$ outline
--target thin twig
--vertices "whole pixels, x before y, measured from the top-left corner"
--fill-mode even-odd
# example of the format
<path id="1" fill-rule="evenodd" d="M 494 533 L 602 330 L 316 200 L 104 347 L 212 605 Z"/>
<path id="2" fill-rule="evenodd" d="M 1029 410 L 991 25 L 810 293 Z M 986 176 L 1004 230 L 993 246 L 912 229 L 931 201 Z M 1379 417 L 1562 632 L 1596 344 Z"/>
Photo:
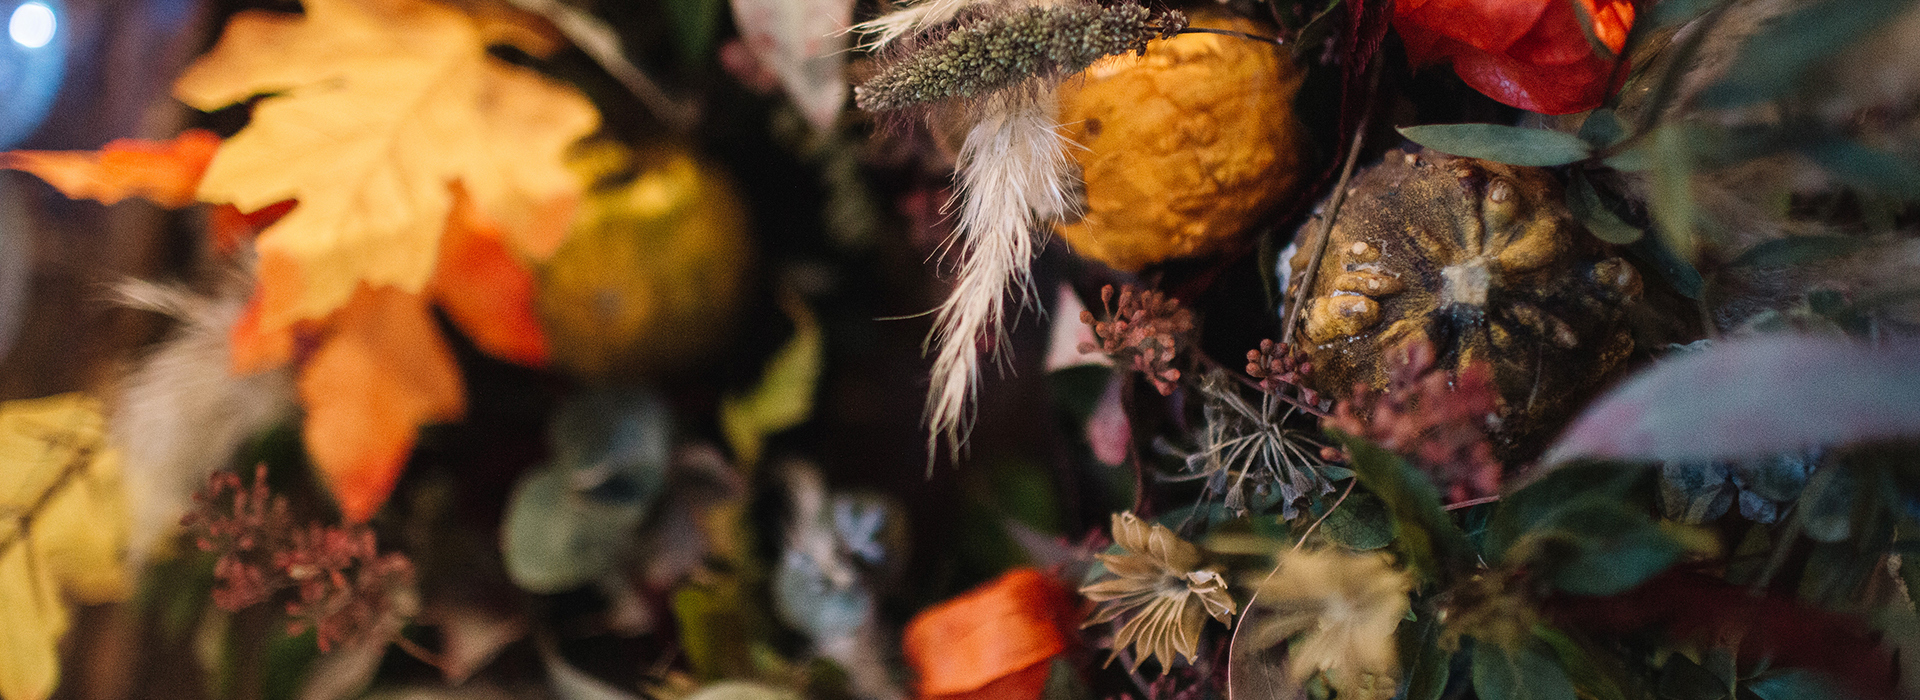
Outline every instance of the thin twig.
<path id="1" fill-rule="evenodd" d="M 1298 285 L 1298 294 L 1288 295 L 1289 303 L 1284 321 L 1281 342 L 1291 343 L 1301 309 L 1310 296 L 1321 261 L 1329 242 L 1332 228 L 1347 191 L 1349 181 L 1360 153 L 1373 111 L 1373 94 L 1375 87 L 1370 88 L 1339 178 L 1330 197 L 1318 230 L 1318 235 Z M 1373 76 L 1376 88 L 1380 70 L 1376 67 Z"/>
<path id="2" fill-rule="evenodd" d="M 623 48 L 618 34 L 610 25 L 588 13 L 555 0 L 510 0 L 511 4 L 520 9 L 543 17 L 554 24 L 556 28 L 636 97 L 656 117 L 673 129 L 682 133 L 690 132 L 699 121 L 699 109 L 695 105 L 672 97 L 643 70 L 630 60 Z"/>
<path id="3" fill-rule="evenodd" d="M 1292 551 L 1299 551 L 1313 533 L 1344 501 L 1352 492 L 1357 482 L 1357 478 L 1349 481 L 1348 485 L 1339 498 L 1317 519 L 1303 533 L 1292 549 Z"/>
<path id="4" fill-rule="evenodd" d="M 1256 35 L 1232 30 L 1196 27 L 1188 27 L 1180 30 L 1175 34 L 1213 34 L 1238 38 L 1267 43 L 1277 46 L 1286 46 L 1287 42 L 1281 39 Z"/>
<path id="5" fill-rule="evenodd" d="M 1444 506 L 1443 510 L 1450 511 L 1462 509 L 1470 507 L 1499 501 L 1501 497 L 1497 495 L 1465 500 Z"/>
<path id="6" fill-rule="evenodd" d="M 408 655 L 444 673 L 447 669 L 444 659 L 439 655 L 396 632 L 390 639 L 392 644 Z"/>
<path id="7" fill-rule="evenodd" d="M 37 498 L 15 517 L 16 523 L 15 530 L 4 538 L 0 538 L 0 554 L 28 536 L 32 523 L 58 493 L 83 472 L 92 462 L 93 448 L 90 444 L 75 449 L 72 457 L 52 483 L 36 497 Z M 57 441 L 48 440 L 49 448 Z"/>

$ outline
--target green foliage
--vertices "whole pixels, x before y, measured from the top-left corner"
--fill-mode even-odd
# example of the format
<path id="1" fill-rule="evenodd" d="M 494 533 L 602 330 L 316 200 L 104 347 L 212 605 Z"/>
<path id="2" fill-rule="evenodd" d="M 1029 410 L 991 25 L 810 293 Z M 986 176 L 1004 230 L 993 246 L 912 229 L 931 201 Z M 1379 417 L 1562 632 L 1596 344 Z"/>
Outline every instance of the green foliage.
<path id="1" fill-rule="evenodd" d="M 1567 189 L 1566 197 L 1569 211 L 1593 234 L 1605 242 L 1622 245 L 1630 244 L 1643 238 L 1643 231 L 1621 220 L 1603 201 L 1588 178 L 1582 173 L 1576 171 Z"/>
<path id="2" fill-rule="evenodd" d="M 1368 493 L 1356 492 L 1351 494 L 1326 516 L 1319 531 L 1330 540 L 1344 547 L 1357 551 L 1368 551 L 1386 547 L 1393 541 L 1396 532 L 1392 516 L 1380 499 Z"/>
<path id="3" fill-rule="evenodd" d="M 1421 576 L 1430 580 L 1445 580 L 1471 564 L 1472 552 L 1464 534 L 1442 508 L 1438 491 L 1424 474 L 1411 467 L 1404 459 L 1362 438 L 1329 431 L 1352 455 L 1351 466 L 1362 486 L 1378 497 L 1391 517 L 1392 527 L 1397 534 L 1396 549 Z"/>
<path id="4" fill-rule="evenodd" d="M 1481 700 L 1574 700 L 1577 696 L 1574 685 L 1555 657 L 1552 647 L 1539 639 L 1526 639 L 1514 648 L 1505 648 L 1489 643 L 1478 643 L 1473 648 L 1472 671 L 1473 688 Z"/>
<path id="5" fill-rule="evenodd" d="M 1729 264 L 1735 267 L 1752 267 L 1763 268 L 1796 266 L 1849 255 L 1866 248 L 1866 243 L 1859 238 L 1839 235 L 1809 235 L 1788 237 L 1766 241 L 1754 246 L 1742 253 Z"/>
<path id="6" fill-rule="evenodd" d="M 1816 4 L 1806 5 L 1779 19 L 1747 40 L 1723 80 L 1701 92 L 1699 99 L 1707 108 L 1730 108 L 1779 98 L 1802 85 L 1803 78 L 1821 62 L 1873 30 L 1884 27 L 1892 17 L 1913 6 L 1911 0 L 1828 0 Z"/>
<path id="7" fill-rule="evenodd" d="M 1449 154 L 1524 166 L 1558 166 L 1586 159 L 1591 154 L 1588 143 L 1575 136 L 1551 130 L 1522 128 L 1495 124 L 1445 124 L 1408 127 L 1397 130 L 1405 137 L 1429 148 Z"/>

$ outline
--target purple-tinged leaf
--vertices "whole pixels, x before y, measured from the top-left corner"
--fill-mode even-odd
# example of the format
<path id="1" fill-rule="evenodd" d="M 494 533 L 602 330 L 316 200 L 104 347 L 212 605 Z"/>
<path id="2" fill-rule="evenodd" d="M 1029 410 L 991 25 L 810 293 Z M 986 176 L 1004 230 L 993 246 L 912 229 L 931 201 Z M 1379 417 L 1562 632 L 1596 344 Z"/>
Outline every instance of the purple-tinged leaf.
<path id="1" fill-rule="evenodd" d="M 1543 460 L 1551 464 L 1584 457 L 1644 460 L 1737 459 L 1817 446 L 1905 436 L 1920 436 L 1920 344 L 1872 346 L 1836 338 L 1777 336 L 1720 343 L 1658 364 L 1626 381 L 1586 409 Z"/>

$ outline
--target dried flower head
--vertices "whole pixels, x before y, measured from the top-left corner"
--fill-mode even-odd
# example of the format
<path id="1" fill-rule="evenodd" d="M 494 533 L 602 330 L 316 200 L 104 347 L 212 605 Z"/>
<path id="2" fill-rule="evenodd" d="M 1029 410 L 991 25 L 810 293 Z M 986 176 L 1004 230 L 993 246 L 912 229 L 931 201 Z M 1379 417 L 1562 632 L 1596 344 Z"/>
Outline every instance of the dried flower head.
<path id="1" fill-rule="evenodd" d="M 1398 659 L 1394 633 L 1409 609 L 1412 577 L 1391 565 L 1389 557 L 1379 553 L 1352 553 L 1336 549 L 1287 551 L 1280 554 L 1278 568 L 1260 584 L 1254 602 L 1264 613 L 1244 642 L 1263 648 L 1295 637 L 1289 649 L 1289 672 L 1295 682 L 1303 682 L 1316 673 L 1323 673 L 1339 697 L 1383 700 L 1393 695 L 1397 686 Z"/>
<path id="2" fill-rule="evenodd" d="M 1098 351 L 1108 355 L 1121 365 L 1145 373 L 1162 395 L 1170 395 L 1182 372 L 1169 366 L 1180 350 L 1190 342 L 1194 326 L 1193 315 L 1176 301 L 1155 290 L 1137 290 L 1129 285 L 1120 290 L 1117 309 L 1114 305 L 1114 288 L 1109 284 L 1101 290 L 1101 298 L 1108 320 L 1098 322 L 1090 312 L 1082 311 L 1081 320 L 1090 326 L 1098 343 L 1082 343 L 1078 349 L 1084 353 Z"/>
<path id="3" fill-rule="evenodd" d="M 1329 446 L 1315 439 L 1313 428 L 1289 425 L 1300 412 L 1299 406 L 1283 401 L 1274 393 L 1264 393 L 1257 407 L 1242 396 L 1236 383 L 1221 372 L 1211 372 L 1202 377 L 1200 391 L 1205 400 L 1202 410 L 1205 426 L 1197 435 L 1199 448 L 1184 457 L 1187 474 L 1175 480 L 1207 480 L 1207 494 L 1224 496 L 1224 506 L 1238 513 L 1246 513 L 1257 497 L 1266 496 L 1264 508 L 1278 502 L 1283 519 L 1298 517 L 1298 502 L 1314 495 L 1333 491 L 1331 480 L 1323 471 L 1328 465 L 1321 453 Z"/>
<path id="4" fill-rule="evenodd" d="M 1493 384 L 1491 368 L 1482 363 L 1468 364 L 1455 376 L 1435 367 L 1435 349 L 1428 341 L 1406 343 L 1395 350 L 1387 390 L 1382 394 L 1357 385 L 1351 400 L 1341 403 L 1326 425 L 1369 440 L 1408 458 L 1435 478 L 1451 503 L 1496 493 L 1499 489 L 1501 471 L 1485 432 L 1497 416 L 1500 398 Z"/>
<path id="5" fill-rule="evenodd" d="M 207 487 L 194 496 L 196 507 L 182 519 L 202 551 L 216 552 L 214 602 L 224 610 L 236 611 L 268 600 L 281 591 L 295 588 L 296 598 L 287 603 L 290 636 L 314 627 L 320 651 L 327 652 L 338 644 L 355 641 L 367 632 L 388 610 L 392 591 L 413 581 L 412 563 L 402 554 L 379 555 L 373 531 L 364 524 L 327 526 L 315 522 L 302 529 L 294 525 L 286 498 L 269 492 L 265 465 L 259 465 L 251 486 L 244 485 L 238 475 L 224 471 L 210 475 Z"/>
<path id="6" fill-rule="evenodd" d="M 1114 577 L 1083 586 L 1081 594 L 1101 605 L 1085 625 L 1108 623 L 1129 615 L 1116 632 L 1109 664 L 1125 648 L 1132 647 L 1135 653 L 1134 670 L 1149 656 L 1158 657 L 1164 675 L 1179 653 L 1191 661 L 1197 658 L 1198 641 L 1207 616 L 1226 623 L 1237 609 L 1218 567 L 1203 567 L 1200 551 L 1162 525 L 1146 523 L 1131 513 L 1115 513 L 1112 519 L 1113 537 L 1124 553 L 1096 555 Z"/>
<path id="7" fill-rule="evenodd" d="M 1057 79 L 1083 70 L 1098 59 L 1127 52 L 1143 52 L 1150 39 L 1170 36 L 1186 25 L 1185 15 L 1173 10 L 1153 11 L 1132 2 L 1104 6 L 1093 4 L 1067 4 L 1025 7 L 977 18 L 920 47 L 906 57 L 883 68 L 880 73 L 855 89 L 856 104 L 863 110 L 878 112 L 930 104 L 953 98 L 973 98 L 1016 86 L 1034 77 Z"/>
<path id="8" fill-rule="evenodd" d="M 1246 372 L 1256 380 L 1261 391 L 1271 394 L 1279 394 L 1291 389 L 1300 400 L 1310 405 L 1318 405 L 1320 397 L 1317 392 L 1302 385 L 1302 381 L 1313 369 L 1305 355 L 1295 352 L 1288 343 L 1277 343 L 1269 339 L 1263 339 L 1258 349 L 1248 350 Z"/>

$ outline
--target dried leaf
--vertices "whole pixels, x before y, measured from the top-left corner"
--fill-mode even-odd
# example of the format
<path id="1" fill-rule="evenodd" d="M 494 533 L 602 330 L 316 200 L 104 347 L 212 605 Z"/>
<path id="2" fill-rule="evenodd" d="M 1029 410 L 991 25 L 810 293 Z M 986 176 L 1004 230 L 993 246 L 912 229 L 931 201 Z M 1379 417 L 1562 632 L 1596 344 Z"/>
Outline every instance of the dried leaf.
<path id="1" fill-rule="evenodd" d="M 1632 460 L 1696 460 L 1753 457 L 1808 447 L 1920 434 L 1920 372 L 1920 346 L 1909 344 L 1867 346 L 1833 338 L 1778 336 L 1726 342 L 1658 364 L 1627 381 L 1592 405 L 1572 424 L 1542 461 L 1551 465 L 1584 456 Z"/>
<path id="2" fill-rule="evenodd" d="M 580 93 L 489 57 L 482 25 L 460 11 L 424 0 L 309 0 L 300 16 L 248 10 L 233 17 L 216 48 L 191 66 L 175 85 L 176 97 L 201 110 L 217 109 L 262 95 L 246 128 L 222 145 L 200 185 L 199 199 L 255 210 L 292 198 L 301 204 L 263 233 L 257 242 L 263 257 L 282 256 L 300 272 L 298 285 L 263 302 L 259 321 L 270 330 L 321 317 L 349 302 L 361 283 L 413 293 L 423 291 L 432 276 L 441 235 L 455 200 L 448 184 L 458 181 L 483 217 L 500 223 L 513 247 L 537 257 L 551 252 L 563 235 L 582 184 L 563 164 L 563 151 L 597 126 L 598 114 Z"/>
<path id="3" fill-rule="evenodd" d="M 1293 683 L 1302 683 L 1316 673 L 1323 673 L 1342 697 L 1384 699 L 1394 694 L 1399 666 L 1394 632 L 1409 610 L 1413 579 L 1406 571 L 1394 568 L 1385 554 L 1359 554 L 1330 549 L 1326 550 L 1289 550 L 1280 556 L 1277 570 L 1260 584 L 1255 602 L 1273 614 L 1244 643 L 1265 647 L 1301 635 L 1289 645 L 1289 670 Z"/>
<path id="4" fill-rule="evenodd" d="M 391 287 L 363 288 L 331 320 L 329 333 L 301 368 L 297 387 L 307 414 L 303 425 L 306 448 L 349 522 L 364 522 L 386 501 L 412 448 L 419 426 L 456 419 L 465 411 L 465 392 L 454 360 L 423 298 Z"/>
<path id="5" fill-rule="evenodd" d="M 67 602 L 100 603 L 122 599 L 129 589 L 121 559 L 127 534 L 118 455 L 104 445 L 103 422 L 97 402 L 79 393 L 0 403 L 0 512 L 9 514 L 0 524 L 0 696 L 10 700 L 44 700 L 58 684 L 59 643 L 70 623 Z"/>
<path id="6" fill-rule="evenodd" d="M 850 0 L 731 0 L 733 16 L 748 49 L 761 64 L 772 69 L 786 93 L 813 127 L 821 131 L 829 130 L 843 107 L 848 91 L 844 71 L 848 40 L 846 34 L 851 24 L 854 3 Z"/>
<path id="7" fill-rule="evenodd" d="M 220 138 L 207 130 L 187 130 L 169 141 L 120 139 L 109 142 L 98 152 L 72 151 L 13 151 L 0 154 L 0 169 L 12 169 L 33 173 L 72 199 L 93 199 L 109 205 L 130 197 L 142 197 L 171 209 L 192 204 L 202 176 L 221 144 Z"/>
<path id="8" fill-rule="evenodd" d="M 719 421 L 730 446 L 741 464 L 751 466 L 759 460 L 766 439 L 776 433 L 803 423 L 812 413 L 815 393 L 824 361 L 824 347 L 821 329 L 811 311 L 795 296 L 789 295 L 782 304 L 795 325 L 794 335 L 768 363 L 759 382 L 748 395 L 723 397 L 719 410 Z"/>

